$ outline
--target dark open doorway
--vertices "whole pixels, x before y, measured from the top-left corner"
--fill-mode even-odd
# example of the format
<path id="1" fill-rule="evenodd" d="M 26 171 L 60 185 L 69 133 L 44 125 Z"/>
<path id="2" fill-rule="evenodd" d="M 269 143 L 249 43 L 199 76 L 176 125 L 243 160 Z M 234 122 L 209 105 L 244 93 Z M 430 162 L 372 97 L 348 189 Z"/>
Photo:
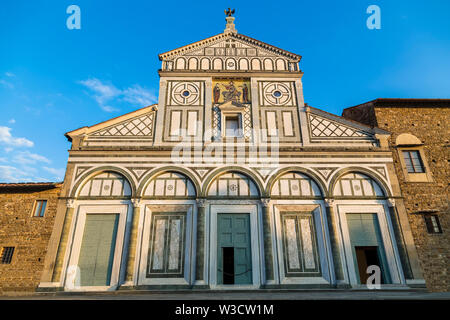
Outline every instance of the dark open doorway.
<path id="1" fill-rule="evenodd" d="M 222 248 L 223 252 L 223 284 L 233 284 L 235 283 L 234 274 L 234 247 L 224 247 Z"/>
<path id="2" fill-rule="evenodd" d="M 379 257 L 378 250 L 378 246 L 356 246 L 355 249 L 357 260 L 358 268 L 360 279 L 360 284 L 366 284 L 368 278 L 371 274 L 367 274 L 367 268 L 372 265 L 377 265 L 380 269 L 381 273 L 380 278 L 382 285 L 384 282 L 382 269 Z"/>

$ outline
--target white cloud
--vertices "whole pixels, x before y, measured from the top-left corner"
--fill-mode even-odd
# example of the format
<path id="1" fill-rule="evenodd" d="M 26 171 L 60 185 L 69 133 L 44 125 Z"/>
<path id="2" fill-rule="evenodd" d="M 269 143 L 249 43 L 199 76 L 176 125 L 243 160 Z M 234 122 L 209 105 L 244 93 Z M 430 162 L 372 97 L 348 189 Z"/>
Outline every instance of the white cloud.
<path id="1" fill-rule="evenodd" d="M 15 77 L 15 74 L 11 72 L 5 72 L 5 75 L 8 77 Z"/>
<path id="2" fill-rule="evenodd" d="M 64 179 L 65 169 L 63 168 L 58 168 L 60 169 L 54 168 L 52 168 L 44 166 L 43 169 L 44 169 L 50 173 L 53 174 L 54 177 L 59 180 L 63 180 Z"/>
<path id="3" fill-rule="evenodd" d="M 99 105 L 102 110 L 109 112 L 119 111 L 118 108 L 111 106 L 110 102 L 114 99 L 120 100 L 143 106 L 147 106 L 156 103 L 157 98 L 153 92 L 136 84 L 134 86 L 126 88 L 122 90 L 110 83 L 105 83 L 96 78 L 92 78 L 78 82 L 94 92 L 93 97 Z"/>
<path id="4" fill-rule="evenodd" d="M 112 112 L 119 111 L 119 109 L 109 106 L 105 105 L 100 105 L 101 109 L 107 112 Z"/>
<path id="5" fill-rule="evenodd" d="M 14 119 L 10 119 L 8 122 L 8 123 L 13 124 L 17 123 L 16 122 L 16 120 Z"/>
<path id="6" fill-rule="evenodd" d="M 123 93 L 124 97 L 123 98 L 125 101 L 138 104 L 143 106 L 147 106 L 153 104 L 157 101 L 157 97 L 150 91 L 146 89 L 145 89 L 138 85 L 134 85 L 133 87 L 130 87 L 124 90 Z"/>
<path id="7" fill-rule="evenodd" d="M 10 146 L 23 147 L 31 147 L 35 144 L 33 142 L 25 138 L 19 138 L 13 137 L 11 133 L 10 132 L 12 129 L 8 127 L 0 126 L 0 144 L 2 143 Z"/>
<path id="8" fill-rule="evenodd" d="M 30 173 L 12 166 L 6 166 L 0 165 L 0 181 L 13 182 L 17 182 L 34 181 L 33 177 Z"/>
<path id="9" fill-rule="evenodd" d="M 14 87 L 14 85 L 10 82 L 7 81 L 3 79 L 0 79 L 0 84 L 9 89 L 13 89 Z"/>
<path id="10" fill-rule="evenodd" d="M 94 78 L 90 79 L 86 80 L 80 81 L 81 84 L 85 86 L 91 90 L 95 93 L 94 97 L 99 104 L 102 105 L 106 102 L 115 97 L 121 94 L 121 91 L 111 84 L 107 84 L 103 83 L 98 79 Z"/>
<path id="11" fill-rule="evenodd" d="M 24 165 L 25 164 L 34 164 L 38 162 L 51 163 L 51 161 L 45 157 L 38 154 L 32 153 L 28 151 L 22 151 L 20 152 L 19 152 L 13 156 L 13 161 L 20 164 Z"/>

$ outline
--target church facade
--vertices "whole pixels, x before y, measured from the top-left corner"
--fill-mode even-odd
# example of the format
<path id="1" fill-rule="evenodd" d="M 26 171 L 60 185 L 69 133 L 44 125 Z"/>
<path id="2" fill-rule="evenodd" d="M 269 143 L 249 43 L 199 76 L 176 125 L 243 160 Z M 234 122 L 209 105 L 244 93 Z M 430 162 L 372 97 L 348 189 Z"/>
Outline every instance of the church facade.
<path id="1" fill-rule="evenodd" d="M 306 105 L 303 100 L 302 73 L 299 68 L 300 56 L 238 33 L 234 25 L 234 17 L 228 16 L 225 32 L 159 55 L 161 61 L 159 97 L 158 103 L 98 124 L 69 132 L 65 135 L 72 143 L 65 177 L 58 203 L 54 227 L 48 248 L 39 290 L 78 291 L 102 291 L 132 289 L 169 289 L 352 288 L 364 287 L 369 276 L 378 271 L 382 288 L 407 288 L 425 286 L 406 212 L 398 203 L 402 199 L 388 144 L 389 132 L 340 117 Z"/>

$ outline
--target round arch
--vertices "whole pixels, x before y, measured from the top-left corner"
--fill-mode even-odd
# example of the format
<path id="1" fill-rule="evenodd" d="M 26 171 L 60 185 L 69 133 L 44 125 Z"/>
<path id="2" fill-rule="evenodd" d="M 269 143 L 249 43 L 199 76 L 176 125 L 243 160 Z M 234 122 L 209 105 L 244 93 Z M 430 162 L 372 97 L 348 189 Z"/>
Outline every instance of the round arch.
<path id="1" fill-rule="evenodd" d="M 97 167 L 90 170 L 81 176 L 75 184 L 72 189 L 70 193 L 70 197 L 75 198 L 78 192 L 85 183 L 95 176 L 104 172 L 112 172 L 117 173 L 121 175 L 126 179 L 129 184 L 131 188 L 131 197 L 134 197 L 136 194 L 136 186 L 132 177 L 130 173 L 125 170 L 121 168 L 110 166 L 104 166 L 100 167 Z"/>
<path id="2" fill-rule="evenodd" d="M 366 168 L 358 167 L 349 167 L 341 169 L 334 173 L 334 174 L 330 181 L 329 188 L 329 195 L 333 197 L 333 192 L 336 184 L 342 176 L 346 174 L 353 173 L 358 173 L 366 175 L 371 178 L 377 183 L 384 193 L 387 198 L 392 196 L 391 190 L 385 181 L 376 173 Z"/>
<path id="3" fill-rule="evenodd" d="M 268 181 L 266 186 L 265 193 L 268 195 L 270 195 L 274 183 L 282 176 L 287 173 L 292 172 L 296 172 L 307 175 L 308 176 L 317 184 L 322 194 L 322 197 L 326 197 L 328 195 L 328 191 L 325 184 L 323 182 L 319 177 L 319 176 L 310 170 L 302 167 L 288 167 L 280 169 L 277 172 L 271 176 Z"/>
<path id="4" fill-rule="evenodd" d="M 229 167 L 219 168 L 213 171 L 208 175 L 203 184 L 202 193 L 202 197 L 207 197 L 208 188 L 214 179 L 218 177 L 222 174 L 228 172 L 235 172 L 240 173 L 249 177 L 256 186 L 261 197 L 266 197 L 265 191 L 262 183 L 259 177 L 255 173 L 248 169 L 236 166 Z"/>
<path id="5" fill-rule="evenodd" d="M 142 197 L 146 187 L 152 178 L 157 176 L 166 172 L 174 172 L 182 174 L 189 178 L 193 185 L 198 198 L 201 193 L 201 187 L 198 181 L 195 177 L 190 171 L 186 169 L 181 167 L 172 166 L 163 167 L 154 169 L 147 173 L 141 182 L 140 181 L 139 187 L 137 190 L 137 196 Z"/>

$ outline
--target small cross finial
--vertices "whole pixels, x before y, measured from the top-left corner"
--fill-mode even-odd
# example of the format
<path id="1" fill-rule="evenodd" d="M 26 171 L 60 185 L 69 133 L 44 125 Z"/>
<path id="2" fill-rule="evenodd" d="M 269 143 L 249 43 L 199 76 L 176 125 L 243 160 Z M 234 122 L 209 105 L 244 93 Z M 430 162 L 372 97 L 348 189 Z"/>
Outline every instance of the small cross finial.
<path id="1" fill-rule="evenodd" d="M 232 9 L 232 10 L 229 8 L 226 10 L 225 11 L 226 16 L 230 17 L 235 13 L 235 9 Z"/>

